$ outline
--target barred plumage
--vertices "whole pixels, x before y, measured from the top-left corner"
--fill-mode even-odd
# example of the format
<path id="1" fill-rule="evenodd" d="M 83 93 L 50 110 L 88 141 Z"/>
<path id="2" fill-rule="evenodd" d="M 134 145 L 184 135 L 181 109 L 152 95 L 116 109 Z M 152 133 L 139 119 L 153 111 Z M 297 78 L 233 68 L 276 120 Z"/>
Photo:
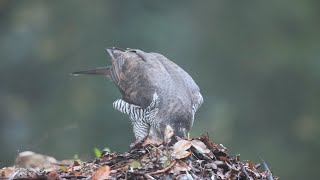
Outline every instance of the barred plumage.
<path id="1" fill-rule="evenodd" d="M 151 102 L 149 106 L 144 109 L 138 106 L 131 104 L 128 103 L 121 99 L 116 100 L 113 104 L 113 107 L 123 113 L 128 114 L 131 120 L 133 126 L 136 132 L 135 133 L 136 138 L 143 137 L 144 133 L 143 129 L 146 129 L 150 126 L 148 125 L 154 123 L 155 118 L 157 113 L 158 113 L 158 109 L 157 105 L 159 102 L 159 98 L 157 94 L 158 93 L 154 93 L 152 102 Z"/>

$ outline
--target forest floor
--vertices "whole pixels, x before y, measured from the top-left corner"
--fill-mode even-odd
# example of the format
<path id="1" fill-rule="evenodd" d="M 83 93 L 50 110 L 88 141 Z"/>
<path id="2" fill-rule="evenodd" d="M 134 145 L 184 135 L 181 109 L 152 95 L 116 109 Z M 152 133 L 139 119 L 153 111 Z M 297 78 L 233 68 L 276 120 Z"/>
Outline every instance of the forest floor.
<path id="1" fill-rule="evenodd" d="M 262 179 L 271 180 L 279 178 L 274 177 L 264 161 L 256 164 L 249 160 L 245 161 L 241 161 L 239 155 L 232 156 L 227 153 L 227 149 L 221 144 L 216 144 L 211 141 L 207 135 L 191 139 L 180 139 L 171 146 L 167 145 L 171 140 L 172 134 L 163 144 L 142 146 L 124 153 L 104 152 L 101 157 L 89 162 L 83 162 L 79 160 L 73 160 L 57 161 L 51 157 L 30 152 L 26 152 L 17 157 L 15 166 L 0 169 L 0 179 L 20 180 L 27 179 L 46 179 L 50 180 L 71 179 L 91 179 L 95 180 L 102 179 L 205 179 L 218 180 L 222 179 L 233 180 Z"/>

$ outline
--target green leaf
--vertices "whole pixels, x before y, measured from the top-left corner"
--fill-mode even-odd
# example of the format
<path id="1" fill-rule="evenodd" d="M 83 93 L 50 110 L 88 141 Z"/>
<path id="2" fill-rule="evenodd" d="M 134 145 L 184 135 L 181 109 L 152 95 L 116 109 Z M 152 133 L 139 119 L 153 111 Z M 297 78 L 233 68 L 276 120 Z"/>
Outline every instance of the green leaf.
<path id="1" fill-rule="evenodd" d="M 168 159 L 161 165 L 162 167 L 163 168 L 164 168 L 170 165 L 171 163 L 170 159 Z"/>
<path id="2" fill-rule="evenodd" d="M 79 154 L 74 154 L 73 159 L 73 160 L 78 161 L 76 160 L 80 160 L 80 159 L 78 155 Z"/>
<path id="3" fill-rule="evenodd" d="M 108 147 L 106 147 L 101 151 L 106 152 L 111 152 L 111 149 Z"/>
<path id="4" fill-rule="evenodd" d="M 135 168 L 140 168 L 141 167 L 141 163 L 138 161 L 134 161 L 130 163 L 130 167 Z"/>
<path id="5" fill-rule="evenodd" d="M 102 153 L 101 152 L 98 148 L 95 147 L 94 149 L 94 153 L 96 158 L 100 158 Z"/>

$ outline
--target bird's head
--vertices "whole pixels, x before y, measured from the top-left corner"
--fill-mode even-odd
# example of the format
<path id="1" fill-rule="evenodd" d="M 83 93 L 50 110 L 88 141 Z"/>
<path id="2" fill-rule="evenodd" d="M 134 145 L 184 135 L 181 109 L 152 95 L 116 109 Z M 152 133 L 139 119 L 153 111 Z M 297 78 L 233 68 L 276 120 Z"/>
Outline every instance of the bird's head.
<path id="1" fill-rule="evenodd" d="M 172 129 L 174 136 L 177 136 L 181 138 L 187 138 L 188 136 L 189 130 L 191 129 L 192 123 L 192 119 L 187 116 L 177 116 L 175 117 L 171 117 L 169 121 L 168 122 L 164 122 L 160 127 L 161 134 L 162 134 L 165 136 L 167 132 L 168 126 L 171 130 Z"/>

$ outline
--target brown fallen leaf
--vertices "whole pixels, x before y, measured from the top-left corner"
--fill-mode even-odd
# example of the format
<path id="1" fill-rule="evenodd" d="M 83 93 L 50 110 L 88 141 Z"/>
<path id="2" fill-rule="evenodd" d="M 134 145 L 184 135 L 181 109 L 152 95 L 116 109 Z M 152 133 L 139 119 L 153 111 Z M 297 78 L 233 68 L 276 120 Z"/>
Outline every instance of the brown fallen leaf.
<path id="1" fill-rule="evenodd" d="M 180 140 L 173 145 L 173 157 L 176 159 L 181 159 L 189 156 L 191 153 L 188 151 L 186 150 L 190 149 L 191 145 L 191 142 L 187 140 L 182 139 Z"/>
<path id="2" fill-rule="evenodd" d="M 173 174 L 178 174 L 180 172 L 185 171 L 183 172 L 187 171 L 190 171 L 191 169 L 186 163 L 182 161 L 178 161 L 174 167 L 172 171 L 175 173 Z"/>
<path id="3" fill-rule="evenodd" d="M 192 146 L 196 149 L 201 153 L 203 154 L 206 153 L 210 153 L 210 151 L 207 147 L 202 141 L 198 140 L 192 140 L 191 142 Z"/>
<path id="4" fill-rule="evenodd" d="M 193 180 L 194 178 L 188 173 L 186 174 L 181 174 L 176 177 L 177 180 Z"/>
<path id="5" fill-rule="evenodd" d="M 14 173 L 16 168 L 14 167 L 6 167 L 0 170 L 0 177 L 3 178 L 8 178 Z"/>
<path id="6" fill-rule="evenodd" d="M 190 149 L 191 145 L 191 142 L 187 140 L 181 139 L 183 140 L 180 140 L 173 145 L 173 152 L 176 153 L 180 152 L 181 151 L 185 151 L 189 149 Z"/>
<path id="7" fill-rule="evenodd" d="M 175 152 L 174 158 L 177 159 L 182 159 L 189 156 L 191 153 L 188 151 L 180 151 L 176 153 Z"/>
<path id="8" fill-rule="evenodd" d="M 142 147 L 144 147 L 150 144 L 155 145 L 159 145 L 163 143 L 163 141 L 150 139 L 149 137 L 146 139 L 145 140 L 142 144 Z"/>
<path id="9" fill-rule="evenodd" d="M 25 152 L 20 152 L 16 158 L 15 162 L 15 166 L 17 167 L 30 169 L 30 168 L 38 170 L 44 169 L 47 170 L 55 170 L 57 166 L 53 164 L 57 163 L 57 160 L 53 157 L 41 154 L 36 153 L 31 151 L 23 151 Z"/>
<path id="10" fill-rule="evenodd" d="M 107 179 L 111 177 L 109 176 L 111 172 L 110 169 L 110 167 L 108 166 L 101 166 L 101 167 L 97 169 L 92 177 L 92 180 L 98 180 Z"/>
<path id="11" fill-rule="evenodd" d="M 173 160 L 175 161 L 172 161 L 170 165 L 160 170 L 153 172 L 148 173 L 148 175 L 151 175 L 158 174 L 166 172 L 172 168 L 173 167 L 174 167 L 177 161 Z"/>
<path id="12" fill-rule="evenodd" d="M 56 171 L 52 171 L 47 174 L 48 180 L 59 180 L 60 178 L 57 172 Z"/>
<path id="13" fill-rule="evenodd" d="M 167 145 L 171 140 L 171 139 L 174 134 L 174 132 L 172 128 L 170 127 L 172 126 L 167 125 L 164 131 L 164 141 Z"/>
<path id="14" fill-rule="evenodd" d="M 246 162 L 249 168 L 250 169 L 256 171 L 257 170 L 254 163 L 252 162 L 254 161 L 248 160 Z"/>

